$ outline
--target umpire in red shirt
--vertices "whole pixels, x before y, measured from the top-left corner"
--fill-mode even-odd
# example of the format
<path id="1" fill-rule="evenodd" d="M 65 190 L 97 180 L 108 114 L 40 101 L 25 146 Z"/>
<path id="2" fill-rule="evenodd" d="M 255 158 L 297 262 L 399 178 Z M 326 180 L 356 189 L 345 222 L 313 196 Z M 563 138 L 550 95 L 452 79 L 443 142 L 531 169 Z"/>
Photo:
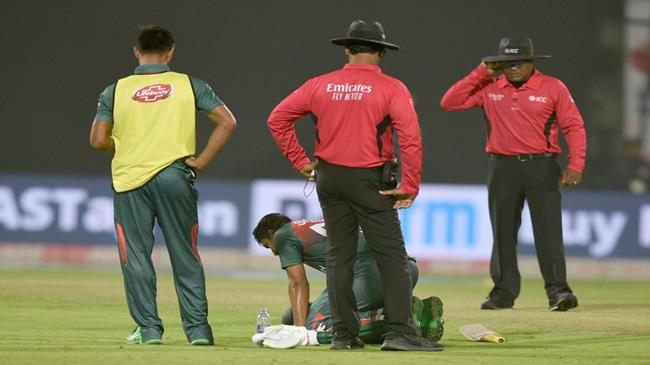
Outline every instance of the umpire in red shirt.
<path id="1" fill-rule="evenodd" d="M 545 75 L 534 67 L 534 60 L 551 56 L 534 54 L 532 40 L 525 38 L 504 38 L 499 42 L 498 55 L 483 58 L 483 62 L 464 78 L 456 83 L 446 92 L 441 101 L 442 108 L 451 111 L 482 107 L 486 121 L 488 164 L 488 196 L 493 235 L 493 246 L 490 269 L 494 286 L 481 309 L 512 308 L 520 292 L 520 274 L 518 270 L 516 250 L 518 232 L 521 222 L 521 214 L 525 199 L 529 205 L 538 259 L 551 311 L 564 311 L 578 306 L 578 301 L 567 283 L 562 228 L 560 184 L 574 186 L 580 183 L 585 163 L 586 137 L 583 120 L 566 86 L 558 79 Z M 567 166 L 563 172 L 556 158 L 561 152 L 558 142 L 559 128 L 564 133 L 570 152 Z"/>
<path id="2" fill-rule="evenodd" d="M 323 210 L 328 239 L 327 257 L 327 285 L 333 319 L 334 336 L 331 349 L 361 349 L 365 344 L 358 338 L 360 326 L 355 297 L 352 290 L 354 265 L 357 249 L 358 227 L 362 228 L 381 273 L 385 301 L 384 305 L 388 331 L 381 350 L 439 351 L 443 347 L 421 337 L 411 317 L 411 277 L 400 224 L 396 208 L 409 208 L 418 193 L 421 170 L 422 149 L 418 118 L 409 91 L 403 83 L 382 73 L 379 64 L 387 49 L 398 50 L 398 46 L 385 40 L 384 30 L 380 23 L 357 20 L 352 23 L 346 37 L 330 40 L 337 45 L 344 46 L 349 62 L 341 69 L 309 80 L 278 104 L 269 117 L 268 124 L 271 133 L 285 156 L 297 171 L 308 177 L 316 168 L 318 197 Z M 317 159 L 311 162 L 296 137 L 294 121 L 309 114 L 316 125 L 315 155 Z M 397 188 L 393 170 L 395 157 L 393 130 L 397 132 L 398 140 L 402 153 L 402 167 L 401 185 Z"/>

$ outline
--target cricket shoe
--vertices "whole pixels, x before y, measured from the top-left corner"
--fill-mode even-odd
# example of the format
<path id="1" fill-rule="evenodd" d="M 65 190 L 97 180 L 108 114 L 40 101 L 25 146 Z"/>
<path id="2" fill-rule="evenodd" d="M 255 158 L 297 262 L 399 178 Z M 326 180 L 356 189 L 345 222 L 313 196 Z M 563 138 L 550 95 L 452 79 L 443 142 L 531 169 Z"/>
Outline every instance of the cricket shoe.
<path id="1" fill-rule="evenodd" d="M 443 311 L 443 303 L 441 299 L 435 296 L 431 296 L 422 300 L 422 311 L 421 322 L 419 327 L 423 337 L 435 343 L 437 343 L 443 337 L 444 329 L 444 320 L 442 319 Z"/>
<path id="2" fill-rule="evenodd" d="M 365 347 L 365 343 L 358 337 L 355 337 L 347 339 L 341 339 L 334 336 L 331 341 L 330 350 L 349 350 L 362 349 Z"/>
<path id="3" fill-rule="evenodd" d="M 513 309 L 514 305 L 514 300 L 508 300 L 497 297 L 488 297 L 486 301 L 481 304 L 481 310 L 494 310 L 509 309 Z"/>
<path id="4" fill-rule="evenodd" d="M 214 345 L 214 341 L 209 339 L 201 338 L 197 339 L 195 339 L 190 342 L 192 346 L 210 346 Z"/>
<path id="5" fill-rule="evenodd" d="M 130 335 L 126 337 L 126 343 L 129 344 L 147 344 L 154 345 L 163 344 L 162 339 L 158 338 L 151 339 L 144 341 L 142 340 L 141 329 L 138 325 Z"/>
<path id="6" fill-rule="evenodd" d="M 578 300 L 576 296 L 571 292 L 567 291 L 563 291 L 553 296 L 549 301 L 549 311 L 566 311 L 570 309 L 574 308 L 578 306 Z"/>
<path id="7" fill-rule="evenodd" d="M 423 315 L 423 309 L 424 307 L 423 302 L 420 298 L 416 296 L 412 296 L 412 299 L 411 312 L 413 320 L 418 328 L 421 328 L 421 324 Z"/>
<path id="8" fill-rule="evenodd" d="M 379 349 L 383 351 L 443 351 L 444 346 L 424 338 L 416 335 L 406 334 L 399 335 L 388 333 Z"/>

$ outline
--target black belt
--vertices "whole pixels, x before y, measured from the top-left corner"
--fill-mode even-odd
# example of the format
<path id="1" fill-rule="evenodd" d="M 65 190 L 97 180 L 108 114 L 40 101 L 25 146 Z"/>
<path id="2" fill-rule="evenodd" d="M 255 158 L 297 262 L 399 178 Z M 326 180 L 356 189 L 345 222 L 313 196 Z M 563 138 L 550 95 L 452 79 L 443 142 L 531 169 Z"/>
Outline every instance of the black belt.
<path id="1" fill-rule="evenodd" d="M 544 159 L 557 158 L 558 154 L 547 152 L 548 153 L 532 154 L 525 154 L 509 155 L 505 155 L 493 153 L 489 153 L 489 156 L 500 159 L 508 159 L 522 161 L 527 161 L 537 159 Z"/>

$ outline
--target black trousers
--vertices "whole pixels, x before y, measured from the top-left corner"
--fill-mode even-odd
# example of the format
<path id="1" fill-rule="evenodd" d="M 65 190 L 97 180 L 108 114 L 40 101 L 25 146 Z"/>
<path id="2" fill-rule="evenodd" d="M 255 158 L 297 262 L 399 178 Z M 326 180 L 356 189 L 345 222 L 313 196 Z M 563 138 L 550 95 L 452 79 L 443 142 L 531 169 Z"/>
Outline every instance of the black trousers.
<path id="1" fill-rule="evenodd" d="M 566 281 L 566 268 L 562 230 L 560 178 L 561 170 L 556 158 L 542 158 L 524 161 L 513 159 L 506 159 L 491 155 L 488 164 L 488 189 L 489 209 L 493 233 L 493 246 L 490 267 L 490 271 L 494 286 L 489 296 L 514 301 L 520 293 L 521 280 L 518 268 L 516 251 L 518 231 L 521 224 L 521 215 L 525 199 L 529 206 L 538 261 L 545 284 L 546 293 L 549 298 L 561 291 L 571 291 Z"/>
<path id="2" fill-rule="evenodd" d="M 317 190 L 324 217 L 327 234 L 327 287 L 335 337 L 341 339 L 347 339 L 359 335 L 360 327 L 357 304 L 353 289 L 354 267 L 357 250 L 358 230 L 360 226 L 368 242 L 371 253 L 378 266 L 383 288 L 384 308 L 387 324 L 387 336 L 405 334 L 420 334 L 411 317 L 411 307 L 412 285 L 409 264 L 397 211 L 393 207 L 393 197 L 380 195 L 377 191 L 389 188 L 381 182 L 381 168 L 351 168 L 333 165 L 321 160 L 318 167 Z"/>

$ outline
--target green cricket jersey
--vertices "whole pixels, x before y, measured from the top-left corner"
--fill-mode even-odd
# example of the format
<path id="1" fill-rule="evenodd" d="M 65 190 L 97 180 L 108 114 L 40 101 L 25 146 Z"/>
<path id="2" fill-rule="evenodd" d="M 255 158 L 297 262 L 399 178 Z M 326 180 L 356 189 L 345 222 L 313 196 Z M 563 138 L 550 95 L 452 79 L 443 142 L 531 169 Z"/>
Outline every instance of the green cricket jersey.
<path id="1" fill-rule="evenodd" d="M 274 235 L 274 243 L 283 269 L 298 264 L 304 264 L 324 273 L 326 272 L 326 232 L 323 220 L 300 220 L 288 223 L 281 227 Z M 359 232 L 357 251 L 357 263 L 355 266 L 355 271 L 361 270 L 367 263 L 374 262 L 371 257 L 367 241 L 361 232 Z"/>

